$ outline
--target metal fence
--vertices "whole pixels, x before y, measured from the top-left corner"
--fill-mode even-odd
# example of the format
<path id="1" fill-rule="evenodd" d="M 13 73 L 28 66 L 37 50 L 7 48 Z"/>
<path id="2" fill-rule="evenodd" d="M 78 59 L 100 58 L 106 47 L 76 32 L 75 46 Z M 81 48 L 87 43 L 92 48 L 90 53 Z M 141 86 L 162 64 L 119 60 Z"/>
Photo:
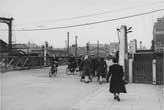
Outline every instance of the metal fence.
<path id="1" fill-rule="evenodd" d="M 150 61 L 144 61 L 142 62 L 133 62 L 133 79 L 134 83 L 150 83 L 151 85 L 152 81 L 152 62 Z"/>
<path id="2" fill-rule="evenodd" d="M 11 70 L 26 69 L 34 68 L 39 67 L 43 67 L 44 65 L 44 57 L 36 56 L 2 56 L 0 62 L 1 60 L 1 72 L 9 71 Z M 49 63 L 50 62 L 46 63 L 49 64 Z"/>
<path id="3" fill-rule="evenodd" d="M 20 55 L 22 56 L 1 56 L 0 59 L 0 72 L 2 72 L 2 73 L 7 71 L 16 70 L 26 69 L 39 68 L 47 66 L 50 66 L 52 63 L 52 57 L 46 57 L 46 62 L 43 60 L 45 60 L 43 56 L 24 56 Z M 59 57 L 59 65 L 64 65 L 68 64 L 68 58 L 66 57 Z"/>

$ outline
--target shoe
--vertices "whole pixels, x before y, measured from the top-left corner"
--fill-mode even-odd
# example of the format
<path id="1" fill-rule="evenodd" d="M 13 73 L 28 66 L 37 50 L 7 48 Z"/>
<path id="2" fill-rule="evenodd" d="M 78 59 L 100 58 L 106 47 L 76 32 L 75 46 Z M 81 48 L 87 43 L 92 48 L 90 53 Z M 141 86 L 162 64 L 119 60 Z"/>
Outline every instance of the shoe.
<path id="1" fill-rule="evenodd" d="M 117 96 L 114 96 L 114 100 L 118 99 L 117 98 Z"/>
<path id="2" fill-rule="evenodd" d="M 117 101 L 120 101 L 120 99 L 118 95 L 117 97 Z"/>

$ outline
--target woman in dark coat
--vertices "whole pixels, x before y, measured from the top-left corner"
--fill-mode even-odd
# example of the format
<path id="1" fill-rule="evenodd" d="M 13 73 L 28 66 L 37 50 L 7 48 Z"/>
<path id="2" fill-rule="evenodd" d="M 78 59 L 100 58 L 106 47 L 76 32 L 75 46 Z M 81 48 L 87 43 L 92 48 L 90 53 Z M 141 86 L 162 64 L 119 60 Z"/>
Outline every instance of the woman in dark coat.
<path id="1" fill-rule="evenodd" d="M 114 94 L 114 99 L 118 100 L 119 101 L 120 101 L 119 94 L 120 93 L 126 93 L 125 82 L 124 84 L 123 77 L 124 76 L 123 67 L 122 66 L 118 64 L 118 59 L 114 58 L 113 59 L 113 66 L 112 64 L 109 68 L 109 75 L 111 76 L 110 87 L 109 91 Z"/>

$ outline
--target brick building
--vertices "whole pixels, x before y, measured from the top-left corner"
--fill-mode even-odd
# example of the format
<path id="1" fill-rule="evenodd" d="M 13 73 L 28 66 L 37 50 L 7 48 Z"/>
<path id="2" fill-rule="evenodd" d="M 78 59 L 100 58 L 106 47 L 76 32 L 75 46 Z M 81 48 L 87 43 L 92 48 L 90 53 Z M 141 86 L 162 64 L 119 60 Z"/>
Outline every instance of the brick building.
<path id="1" fill-rule="evenodd" d="M 154 51 L 157 52 L 161 52 L 159 53 L 164 52 L 164 17 L 162 18 L 158 18 L 156 23 L 154 25 L 153 33 L 153 37 Z"/>

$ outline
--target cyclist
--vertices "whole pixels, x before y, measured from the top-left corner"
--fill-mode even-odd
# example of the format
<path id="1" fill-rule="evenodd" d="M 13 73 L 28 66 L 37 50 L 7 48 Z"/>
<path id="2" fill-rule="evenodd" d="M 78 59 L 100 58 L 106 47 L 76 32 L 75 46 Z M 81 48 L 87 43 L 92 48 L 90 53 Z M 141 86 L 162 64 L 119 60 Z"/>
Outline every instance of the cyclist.
<path id="1" fill-rule="evenodd" d="M 72 55 L 69 60 L 68 68 L 70 72 L 74 72 L 76 67 L 76 61 L 74 57 Z"/>
<path id="2" fill-rule="evenodd" d="M 53 57 L 52 60 L 51 68 L 50 73 L 50 78 L 51 76 L 51 75 L 55 75 L 55 73 L 57 73 L 58 68 L 57 70 L 58 64 L 58 58 L 57 57 Z"/>

